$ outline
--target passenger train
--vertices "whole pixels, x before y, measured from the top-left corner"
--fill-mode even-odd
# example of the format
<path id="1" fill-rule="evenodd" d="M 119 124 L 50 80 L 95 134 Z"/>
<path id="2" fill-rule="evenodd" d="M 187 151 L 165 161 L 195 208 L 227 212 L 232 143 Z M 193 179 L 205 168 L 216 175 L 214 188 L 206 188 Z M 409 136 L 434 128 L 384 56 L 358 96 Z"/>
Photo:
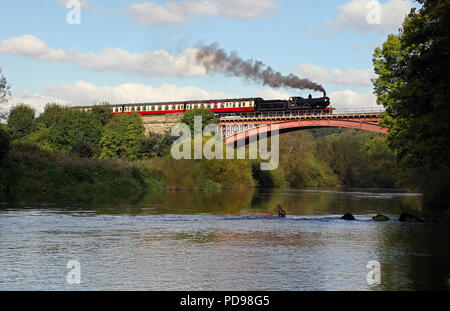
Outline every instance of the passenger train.
<path id="1" fill-rule="evenodd" d="M 140 103 L 116 105 L 111 105 L 113 114 L 129 113 L 136 112 L 142 115 L 158 115 L 176 113 L 183 113 L 190 110 L 197 109 L 209 109 L 217 115 L 225 115 L 242 114 L 254 112 L 272 112 L 295 111 L 301 111 L 307 114 L 312 113 L 331 114 L 335 108 L 329 107 L 330 99 L 324 93 L 324 97 L 313 98 L 310 94 L 308 98 L 298 97 L 292 97 L 288 100 L 265 100 L 261 98 L 243 98 L 215 100 L 181 101 L 168 102 Z M 91 107 L 75 107 L 84 110 L 89 111 Z"/>

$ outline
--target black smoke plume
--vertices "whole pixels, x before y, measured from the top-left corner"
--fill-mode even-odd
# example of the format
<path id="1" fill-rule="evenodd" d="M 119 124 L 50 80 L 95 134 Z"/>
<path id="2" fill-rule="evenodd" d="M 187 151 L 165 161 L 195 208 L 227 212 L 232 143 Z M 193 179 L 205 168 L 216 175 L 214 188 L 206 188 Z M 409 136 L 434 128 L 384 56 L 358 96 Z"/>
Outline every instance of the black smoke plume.
<path id="1" fill-rule="evenodd" d="M 323 92 L 325 97 L 326 91 L 322 86 L 307 79 L 302 79 L 293 74 L 283 75 L 279 72 L 274 70 L 260 61 L 250 60 L 244 60 L 239 57 L 236 52 L 232 52 L 229 54 L 218 46 L 216 43 L 208 46 L 204 46 L 200 48 L 196 55 L 196 60 L 198 64 L 202 64 L 209 73 L 221 72 L 225 74 L 244 78 L 256 82 L 261 82 L 265 85 L 275 88 L 284 87 L 288 87 L 296 89 L 308 89 Z"/>

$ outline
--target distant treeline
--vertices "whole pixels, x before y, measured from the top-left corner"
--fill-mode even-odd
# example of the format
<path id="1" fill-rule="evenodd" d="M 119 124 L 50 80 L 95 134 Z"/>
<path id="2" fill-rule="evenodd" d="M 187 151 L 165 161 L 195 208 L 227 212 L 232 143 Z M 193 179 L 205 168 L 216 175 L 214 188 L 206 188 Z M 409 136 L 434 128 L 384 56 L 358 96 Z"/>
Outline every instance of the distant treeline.
<path id="1" fill-rule="evenodd" d="M 266 187 L 333 187 L 342 185 L 364 187 L 396 187 L 399 181 L 394 155 L 387 146 L 385 137 L 378 134 L 338 129 L 301 131 L 280 135 L 280 165 L 275 171 L 262 171 L 260 167 L 261 160 L 176 160 L 171 157 L 170 150 L 176 137 L 165 134 L 150 133 L 146 136 L 141 116 L 135 113 L 114 116 L 109 105 L 104 103 L 94 107 L 88 112 L 52 104 L 48 104 L 39 116 L 35 118 L 35 112 L 30 106 L 20 105 L 11 108 L 6 125 L 2 125 L 0 134 L 1 158 L 0 190 L 3 196 L 17 198 L 29 196 L 41 199 L 52 198 L 71 198 L 75 200 L 90 200 L 101 197 L 112 199 L 135 199 L 150 190 L 159 191 L 163 188 L 194 190 L 219 190 L 223 188 Z M 184 115 L 181 121 L 192 127 L 194 115 L 202 115 L 205 124 L 218 122 L 209 110 L 195 110 Z"/>

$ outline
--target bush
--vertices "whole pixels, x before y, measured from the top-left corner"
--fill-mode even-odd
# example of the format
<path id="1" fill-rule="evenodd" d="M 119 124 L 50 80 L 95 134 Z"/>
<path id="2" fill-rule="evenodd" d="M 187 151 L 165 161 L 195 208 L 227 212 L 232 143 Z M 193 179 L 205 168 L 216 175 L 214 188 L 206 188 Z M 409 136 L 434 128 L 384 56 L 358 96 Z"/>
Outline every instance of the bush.
<path id="1" fill-rule="evenodd" d="M 94 150 L 92 146 L 86 142 L 82 140 L 79 140 L 72 144 L 71 151 L 76 154 L 80 157 L 85 158 L 92 158 L 94 155 Z"/>
<path id="2" fill-rule="evenodd" d="M 0 161 L 5 157 L 8 152 L 10 143 L 10 139 L 9 136 L 6 131 L 3 127 L 0 127 Z"/>
<path id="3" fill-rule="evenodd" d="M 15 140 L 20 139 L 26 136 L 32 132 L 33 127 L 33 123 L 35 112 L 35 110 L 27 105 L 21 104 L 12 108 L 9 115 L 8 120 L 8 127 L 10 134 L 11 140 Z"/>
<path id="4" fill-rule="evenodd" d="M 57 200 L 110 202 L 119 201 L 128 202 L 138 200 L 145 195 L 152 192 L 158 192 L 163 190 L 162 185 L 158 182 L 152 179 L 146 170 L 128 162 L 119 160 L 105 160 L 81 158 L 76 155 L 43 150 L 34 145 L 18 144 L 13 144 L 10 150 L 7 163 L 2 163 L 0 178 L 0 197 L 5 197 L 10 200 L 20 199 L 26 201 L 53 201 Z"/>

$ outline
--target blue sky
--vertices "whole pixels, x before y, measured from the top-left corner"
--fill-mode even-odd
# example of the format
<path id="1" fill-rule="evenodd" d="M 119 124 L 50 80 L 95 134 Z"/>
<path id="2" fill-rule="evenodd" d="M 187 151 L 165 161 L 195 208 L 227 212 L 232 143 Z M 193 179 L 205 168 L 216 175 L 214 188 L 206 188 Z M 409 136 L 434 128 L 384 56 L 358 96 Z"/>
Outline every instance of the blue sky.
<path id="1" fill-rule="evenodd" d="M 373 75 L 371 59 L 374 47 L 380 45 L 390 32 L 397 32 L 405 15 L 414 4 L 406 0 L 394 0 L 380 1 L 379 12 L 366 7 L 369 0 L 308 1 L 304 0 L 234 0 L 125 1 L 81 0 L 81 24 L 68 24 L 66 0 L 15 0 L 3 5 L 0 15 L 0 68 L 12 86 L 13 96 L 8 105 L 23 102 L 33 105 L 39 112 L 48 100 L 77 105 L 88 105 L 105 100 L 111 102 L 206 98 L 227 96 L 276 98 L 292 95 L 309 95 L 309 90 L 272 89 L 256 83 L 218 73 L 208 74 L 193 61 L 192 54 L 203 44 L 219 43 L 220 47 L 228 51 L 236 51 L 242 58 L 259 60 L 284 74 L 292 73 L 323 85 L 338 108 L 348 108 L 375 105 L 370 79 Z M 367 20 L 367 14 L 380 13 L 380 21 L 370 24 Z"/>

